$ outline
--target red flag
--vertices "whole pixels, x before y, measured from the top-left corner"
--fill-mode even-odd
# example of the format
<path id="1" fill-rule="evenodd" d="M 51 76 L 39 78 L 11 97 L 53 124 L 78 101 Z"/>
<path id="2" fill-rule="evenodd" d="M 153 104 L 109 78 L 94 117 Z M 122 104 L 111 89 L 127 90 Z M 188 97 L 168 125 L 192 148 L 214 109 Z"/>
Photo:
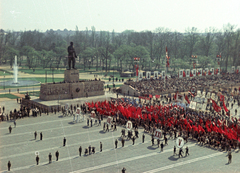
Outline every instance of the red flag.
<path id="1" fill-rule="evenodd" d="M 138 73 L 139 65 L 136 65 L 136 76 L 138 76 Z"/>
<path id="2" fill-rule="evenodd" d="M 227 112 L 229 111 L 226 106 L 224 100 L 223 102 L 223 107 L 226 113 Z"/>
<path id="3" fill-rule="evenodd" d="M 212 101 L 212 105 L 214 109 L 216 112 L 220 112 L 221 111 L 221 107 L 219 107 L 215 101 L 211 99 Z"/>
<path id="4" fill-rule="evenodd" d="M 160 95 L 155 95 L 156 98 L 160 98 Z"/>
<path id="5" fill-rule="evenodd" d="M 194 98 L 195 96 L 195 95 L 191 93 L 193 92 L 189 91 L 188 91 Z"/>
<path id="6" fill-rule="evenodd" d="M 191 71 L 190 73 L 190 77 L 193 77 L 193 75 Z"/>
<path id="7" fill-rule="evenodd" d="M 171 66 L 170 65 L 169 60 L 167 60 L 166 68 L 167 67 Z"/>
<path id="8" fill-rule="evenodd" d="M 186 77 L 185 71 L 183 71 L 183 77 Z"/>
<path id="9" fill-rule="evenodd" d="M 208 72 L 208 75 L 211 75 L 210 69 Z"/>
<path id="10" fill-rule="evenodd" d="M 152 96 L 153 95 L 149 94 L 149 97 L 152 98 Z"/>
<path id="11" fill-rule="evenodd" d="M 187 95 L 185 95 L 185 99 L 188 103 L 189 105 L 190 103 L 190 102 Z"/>

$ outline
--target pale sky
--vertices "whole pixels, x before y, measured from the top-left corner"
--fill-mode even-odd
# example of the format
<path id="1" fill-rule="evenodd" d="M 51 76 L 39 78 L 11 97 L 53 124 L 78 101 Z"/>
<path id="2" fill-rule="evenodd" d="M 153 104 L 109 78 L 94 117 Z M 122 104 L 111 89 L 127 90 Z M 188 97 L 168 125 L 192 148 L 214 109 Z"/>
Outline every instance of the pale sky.
<path id="1" fill-rule="evenodd" d="M 128 29 L 129 30 L 141 31 L 148 30 L 152 31 L 159 27 L 169 28 L 172 31 L 184 32 L 186 28 L 196 27 L 200 32 L 204 32 L 206 28 L 212 27 L 218 29 L 222 29 L 223 25 L 230 24 L 235 25 L 240 29 L 240 0 L 0 0 L 0 29 L 18 31 L 33 30 L 46 31 L 47 29 L 60 30 L 66 29 L 74 31 L 77 25 L 80 30 L 91 29 L 91 26 L 95 26 L 96 30 L 112 31 L 113 29 L 117 32 L 121 32 Z"/>

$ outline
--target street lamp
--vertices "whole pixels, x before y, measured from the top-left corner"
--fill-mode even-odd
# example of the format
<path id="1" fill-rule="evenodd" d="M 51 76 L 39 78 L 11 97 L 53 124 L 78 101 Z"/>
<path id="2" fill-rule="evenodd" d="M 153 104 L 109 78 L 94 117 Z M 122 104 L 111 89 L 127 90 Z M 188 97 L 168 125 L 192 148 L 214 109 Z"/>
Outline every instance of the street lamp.
<path id="1" fill-rule="evenodd" d="M 89 68 L 90 70 L 91 59 L 89 61 Z"/>
<path id="2" fill-rule="evenodd" d="M 5 90 L 5 70 L 4 72 L 4 92 Z"/>
<path id="3" fill-rule="evenodd" d="M 52 67 L 52 81 L 54 84 L 54 67 Z"/>

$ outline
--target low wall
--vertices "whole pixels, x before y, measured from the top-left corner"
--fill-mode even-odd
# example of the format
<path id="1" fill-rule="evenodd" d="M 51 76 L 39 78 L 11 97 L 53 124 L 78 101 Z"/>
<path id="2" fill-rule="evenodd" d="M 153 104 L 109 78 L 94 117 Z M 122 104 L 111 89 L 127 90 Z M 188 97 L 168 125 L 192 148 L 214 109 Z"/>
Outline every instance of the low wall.
<path id="1" fill-rule="evenodd" d="M 120 86 L 121 92 L 124 96 L 125 93 L 125 95 L 136 96 L 140 96 L 140 92 L 136 91 L 136 89 L 135 89 L 129 85 L 124 85 L 126 84 L 122 85 L 121 88 Z"/>

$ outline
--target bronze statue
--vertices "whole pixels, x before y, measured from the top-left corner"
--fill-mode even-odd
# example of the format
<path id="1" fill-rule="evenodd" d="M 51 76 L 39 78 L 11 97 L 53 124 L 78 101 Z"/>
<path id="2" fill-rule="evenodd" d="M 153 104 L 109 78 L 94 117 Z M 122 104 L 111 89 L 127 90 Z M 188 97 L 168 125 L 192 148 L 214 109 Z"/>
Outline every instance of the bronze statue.
<path id="1" fill-rule="evenodd" d="M 68 48 L 68 66 L 69 66 L 68 70 L 72 69 L 71 68 L 71 61 L 72 63 L 72 68 L 75 69 L 75 58 L 77 58 L 76 53 L 73 46 L 73 42 L 70 42 L 70 46 Z"/>

